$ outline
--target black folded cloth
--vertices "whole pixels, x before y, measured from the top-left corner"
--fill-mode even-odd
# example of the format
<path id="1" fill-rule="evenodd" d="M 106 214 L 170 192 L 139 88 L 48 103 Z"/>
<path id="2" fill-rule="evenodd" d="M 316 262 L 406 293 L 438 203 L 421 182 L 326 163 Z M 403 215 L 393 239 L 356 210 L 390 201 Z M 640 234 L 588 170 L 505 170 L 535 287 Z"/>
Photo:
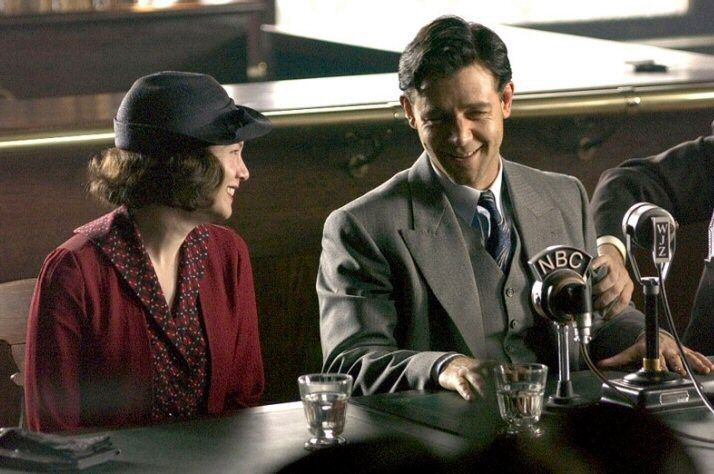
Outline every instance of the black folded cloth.
<path id="1" fill-rule="evenodd" d="M 48 470 L 71 469 L 80 469 L 101 463 L 111 459 L 120 452 L 114 447 L 108 435 L 90 436 L 69 436 L 31 432 L 26 431 L 19 428 L 0 428 L 0 465 L 11 467 L 30 468 Z"/>

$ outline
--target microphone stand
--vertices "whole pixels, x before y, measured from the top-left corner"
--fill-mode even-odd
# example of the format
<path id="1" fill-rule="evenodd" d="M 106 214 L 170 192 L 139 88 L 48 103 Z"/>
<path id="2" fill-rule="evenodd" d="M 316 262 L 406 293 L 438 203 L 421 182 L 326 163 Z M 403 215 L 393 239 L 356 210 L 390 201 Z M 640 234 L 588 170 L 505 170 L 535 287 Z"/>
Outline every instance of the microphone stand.
<path id="1" fill-rule="evenodd" d="M 558 356 L 559 374 L 555 393 L 547 398 L 546 404 L 546 408 L 553 411 L 557 411 L 592 403 L 592 402 L 575 393 L 573 389 L 572 382 L 570 378 L 569 342 L 569 324 L 554 323 L 557 329 L 558 343 Z"/>
<path id="2" fill-rule="evenodd" d="M 658 277 L 642 277 L 631 249 L 632 240 L 636 240 L 637 225 L 629 221 L 639 219 L 639 215 L 655 206 L 646 204 L 633 206 L 623 220 L 623 229 L 626 239 L 626 247 L 630 263 L 636 278 L 642 286 L 645 302 L 645 356 L 642 361 L 642 368 L 636 372 L 628 374 L 624 378 L 613 380 L 613 384 L 637 406 L 655 411 L 660 410 L 702 405 L 693 383 L 674 372 L 665 371 L 660 363 L 659 350 L 658 306 L 660 290 L 660 281 Z M 672 232 L 675 225 L 674 219 L 667 212 L 666 216 L 648 217 L 652 224 L 652 235 L 654 236 L 653 259 L 659 275 L 664 280 L 668 271 L 674 247 Z M 610 403 L 623 404 L 622 400 L 615 394 L 612 386 L 604 383 L 601 401 Z"/>
<path id="3" fill-rule="evenodd" d="M 658 311 L 658 296 L 660 292 L 660 288 L 658 278 L 654 277 L 643 277 L 641 280 L 645 302 L 645 334 L 646 352 L 642 362 L 643 366 L 638 372 L 632 373 L 624 377 L 625 381 L 633 385 L 646 387 L 680 381 L 682 377 L 673 372 L 665 371 L 662 368 L 659 356 L 659 334 Z"/>
<path id="4" fill-rule="evenodd" d="M 575 333 L 575 340 L 586 344 L 590 341 L 591 319 L 591 294 L 587 278 L 591 257 L 586 253 L 576 248 L 564 246 L 552 246 L 545 249 L 531 259 L 529 263 L 538 280 L 533 284 L 531 296 L 536 312 L 555 323 L 557 338 L 559 372 L 556 390 L 554 394 L 548 397 L 545 407 L 550 411 L 561 411 L 592 402 L 574 393 L 573 386 L 570 377 L 570 364 L 569 337 L 570 327 L 575 323 L 577 327 Z"/>
<path id="5" fill-rule="evenodd" d="M 662 368 L 659 356 L 659 331 L 657 319 L 657 309 L 659 290 L 659 283 L 656 277 L 647 277 L 642 279 L 643 289 L 645 297 L 645 316 L 646 320 L 645 333 L 646 352 L 642 362 L 642 368 L 619 379 L 611 380 L 621 394 L 627 396 L 636 406 L 654 411 L 703 405 L 691 380 L 682 378 L 679 374 L 667 371 Z M 601 401 L 607 403 L 624 404 L 609 384 L 603 384 Z"/>

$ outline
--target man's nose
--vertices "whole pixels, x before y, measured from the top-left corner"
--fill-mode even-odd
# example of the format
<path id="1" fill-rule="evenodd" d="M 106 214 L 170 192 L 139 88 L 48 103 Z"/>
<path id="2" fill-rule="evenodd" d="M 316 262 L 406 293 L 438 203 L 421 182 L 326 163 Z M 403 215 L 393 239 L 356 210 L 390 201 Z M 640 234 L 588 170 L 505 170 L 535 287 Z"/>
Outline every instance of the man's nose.
<path id="1" fill-rule="evenodd" d="M 457 146 L 461 146 L 465 144 L 472 138 L 472 134 L 470 121 L 467 120 L 463 117 L 456 117 L 453 122 L 450 136 L 450 140 L 453 144 Z"/>

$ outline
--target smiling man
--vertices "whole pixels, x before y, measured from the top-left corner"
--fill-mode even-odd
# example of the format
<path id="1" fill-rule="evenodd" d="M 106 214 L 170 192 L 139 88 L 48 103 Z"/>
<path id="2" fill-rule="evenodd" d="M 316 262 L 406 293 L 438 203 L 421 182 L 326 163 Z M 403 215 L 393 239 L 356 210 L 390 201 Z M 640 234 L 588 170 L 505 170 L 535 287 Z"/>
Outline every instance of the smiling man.
<path id="1" fill-rule="evenodd" d="M 540 171 L 502 159 L 503 121 L 510 116 L 514 91 L 506 45 L 491 29 L 453 17 L 442 17 L 421 29 L 402 54 L 399 67 L 401 102 L 410 126 L 416 130 L 425 151 L 412 166 L 365 195 L 332 213 L 325 223 L 317 288 L 320 305 L 320 326 L 325 371 L 351 373 L 355 380 L 355 395 L 437 386 L 457 391 L 467 400 L 482 392 L 485 371 L 494 361 L 543 362 L 557 369 L 557 343 L 553 325 L 535 313 L 529 301 L 533 279 L 526 261 L 550 245 L 571 245 L 596 255 L 594 230 L 583 185 L 573 177 Z M 591 352 L 604 368 L 639 361 L 644 353 L 642 314 L 629 307 L 608 322 L 596 314 Z M 663 337 L 664 364 L 676 368 L 681 364 L 670 339 Z M 693 366 L 702 371 L 707 370 L 698 354 L 692 352 Z M 603 256 L 593 261 L 596 267 L 606 262 Z"/>

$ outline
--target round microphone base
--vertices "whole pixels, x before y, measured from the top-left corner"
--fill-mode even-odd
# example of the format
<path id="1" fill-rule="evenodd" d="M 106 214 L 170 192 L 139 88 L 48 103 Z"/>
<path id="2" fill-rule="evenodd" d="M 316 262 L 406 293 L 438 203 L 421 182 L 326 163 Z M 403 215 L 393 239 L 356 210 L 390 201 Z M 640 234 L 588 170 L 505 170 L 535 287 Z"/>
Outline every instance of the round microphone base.
<path id="1" fill-rule="evenodd" d="M 545 406 L 546 410 L 552 412 L 556 412 L 570 409 L 586 405 L 592 404 L 593 401 L 582 397 L 574 392 L 571 379 L 559 380 L 554 394 L 548 397 Z"/>
<path id="2" fill-rule="evenodd" d="M 675 373 L 667 371 L 654 371 L 642 369 L 637 372 L 632 373 L 624 377 L 625 383 L 641 387 L 646 386 L 665 385 L 674 385 L 680 383 L 683 377 Z"/>
<path id="3" fill-rule="evenodd" d="M 556 395 L 553 395 L 548 398 L 545 405 L 545 409 L 550 412 L 557 412 L 594 404 L 593 400 L 587 399 L 576 394 L 566 397 L 560 397 Z"/>

